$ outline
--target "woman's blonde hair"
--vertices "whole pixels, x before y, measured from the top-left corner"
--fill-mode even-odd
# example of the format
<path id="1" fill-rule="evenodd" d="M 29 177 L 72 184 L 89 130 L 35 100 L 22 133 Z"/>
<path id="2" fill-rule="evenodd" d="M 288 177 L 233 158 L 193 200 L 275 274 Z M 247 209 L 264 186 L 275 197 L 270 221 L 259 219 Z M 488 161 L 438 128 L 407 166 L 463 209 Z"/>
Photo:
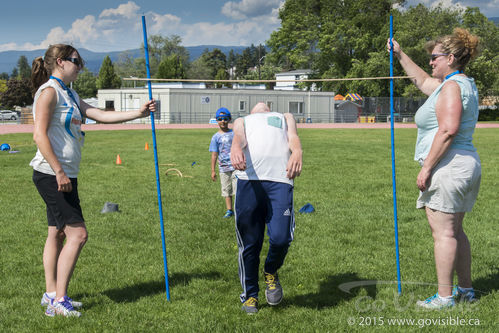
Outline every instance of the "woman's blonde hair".
<path id="1" fill-rule="evenodd" d="M 32 85 L 32 95 L 34 96 L 39 87 L 46 82 L 47 82 L 50 76 L 56 67 L 58 57 L 59 58 L 63 59 L 71 57 L 72 53 L 76 51 L 78 55 L 79 60 L 82 68 L 84 66 L 84 62 L 79 53 L 73 46 L 64 44 L 56 44 L 50 45 L 45 53 L 44 57 L 38 57 L 33 60 L 32 65 L 31 83 Z"/>
<path id="2" fill-rule="evenodd" d="M 468 30 L 461 28 L 454 28 L 453 34 L 440 37 L 435 40 L 426 43 L 425 48 L 430 54 L 436 45 L 440 45 L 443 53 L 453 54 L 457 62 L 458 69 L 463 70 L 470 60 L 476 58 L 479 54 L 479 45 L 480 41 L 478 36 L 471 34 Z"/>

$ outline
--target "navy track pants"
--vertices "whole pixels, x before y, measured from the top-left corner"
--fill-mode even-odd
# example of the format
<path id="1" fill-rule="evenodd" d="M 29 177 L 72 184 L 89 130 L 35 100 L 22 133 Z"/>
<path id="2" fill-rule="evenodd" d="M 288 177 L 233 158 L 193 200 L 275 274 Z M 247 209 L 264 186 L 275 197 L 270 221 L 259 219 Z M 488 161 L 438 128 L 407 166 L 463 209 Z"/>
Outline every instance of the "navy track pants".
<path id="1" fill-rule="evenodd" d="M 258 298 L 259 287 L 258 285 L 260 254 L 264 238 L 265 226 L 267 226 L 267 233 L 269 237 L 269 249 L 264 267 L 265 272 L 274 274 L 282 266 L 290 244 L 293 239 L 295 226 L 293 204 L 293 186 L 289 184 L 271 181 L 245 180 L 238 179 L 235 206 L 236 233 L 239 250 L 239 275 L 243 291 L 240 298 L 243 302 L 250 297 Z"/>

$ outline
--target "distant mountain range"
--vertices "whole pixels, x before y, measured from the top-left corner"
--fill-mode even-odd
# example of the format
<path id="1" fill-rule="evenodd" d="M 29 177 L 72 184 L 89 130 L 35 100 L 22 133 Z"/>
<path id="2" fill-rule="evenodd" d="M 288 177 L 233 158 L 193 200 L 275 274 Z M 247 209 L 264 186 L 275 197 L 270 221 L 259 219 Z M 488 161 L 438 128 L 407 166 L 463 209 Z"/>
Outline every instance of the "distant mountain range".
<path id="1" fill-rule="evenodd" d="M 135 49 L 123 51 L 105 52 L 95 52 L 85 49 L 77 49 L 86 63 L 86 66 L 91 72 L 98 73 L 103 60 L 107 54 L 113 62 L 113 63 L 117 61 L 121 53 L 126 52 L 131 56 L 135 58 L 143 56 L 141 50 L 142 49 Z M 0 52 L 0 73 L 6 72 L 10 75 L 16 66 L 20 56 L 25 55 L 30 65 L 35 58 L 44 54 L 46 50 L 41 48 L 40 50 L 26 51 L 6 51 Z M 227 55 L 228 55 L 231 49 L 237 54 L 241 54 L 243 50 L 247 48 L 246 46 L 228 46 L 206 45 L 201 45 L 195 46 L 186 47 L 189 53 L 191 61 L 197 59 L 203 52 L 206 49 L 212 50 L 217 48 Z"/>

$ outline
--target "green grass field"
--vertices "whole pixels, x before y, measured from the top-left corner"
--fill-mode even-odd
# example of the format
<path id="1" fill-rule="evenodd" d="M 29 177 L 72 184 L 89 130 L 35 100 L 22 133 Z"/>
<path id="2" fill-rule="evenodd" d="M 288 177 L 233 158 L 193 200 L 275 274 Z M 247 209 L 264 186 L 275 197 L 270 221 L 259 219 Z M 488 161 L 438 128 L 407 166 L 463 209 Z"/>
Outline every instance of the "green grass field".
<path id="1" fill-rule="evenodd" d="M 279 273 L 285 297 L 280 306 L 272 308 L 266 304 L 261 279 L 260 312 L 252 317 L 240 311 L 239 295 L 241 291 L 237 270 L 237 250 L 233 219 L 222 219 L 224 208 L 219 182 L 211 182 L 208 146 L 213 130 L 157 130 L 171 301 L 166 301 L 151 131 L 131 131 L 87 132 L 79 183 L 82 206 L 89 233 L 89 239 L 79 259 L 69 290 L 69 296 L 85 303 L 81 318 L 47 318 L 39 303 L 44 287 L 42 253 L 47 228 L 44 205 L 31 180 L 32 170 L 28 165 L 36 150 L 30 134 L 1 135 L 0 141 L 9 143 L 18 154 L 0 153 L 1 288 L 0 299 L 0 332 L 39 332 L 64 330 L 68 332 L 247 332 L 335 332 L 377 329 L 417 331 L 422 326 L 459 332 L 473 328 L 493 332 L 498 328 L 497 310 L 499 305 L 499 252 L 498 215 L 499 155 L 497 151 L 498 129 L 477 129 L 474 140 L 482 160 L 482 184 L 475 210 L 465 217 L 465 228 L 472 246 L 473 282 L 481 301 L 473 306 L 461 305 L 449 311 L 430 312 L 417 309 L 414 302 L 436 293 L 432 238 L 423 211 L 415 209 L 417 165 L 412 159 L 416 134 L 414 129 L 396 129 L 396 156 L 399 236 L 402 282 L 402 294 L 398 297 L 396 284 L 388 282 L 397 280 L 394 242 L 390 136 L 389 130 L 333 130 L 301 129 L 300 134 L 304 150 L 304 168 L 295 185 L 296 231 L 285 264 Z M 106 201 L 118 203 L 121 213 L 99 214 Z M 304 216 L 296 211 L 308 201 L 315 206 L 316 212 Z M 176 167 L 187 177 L 165 176 L 165 170 Z M 413 324 L 392 321 L 392 319 L 413 320 Z M 124 164 L 114 164 L 118 153 Z M 144 151 L 145 142 L 149 142 L 150 150 Z M 267 249 L 264 245 L 262 263 Z"/>

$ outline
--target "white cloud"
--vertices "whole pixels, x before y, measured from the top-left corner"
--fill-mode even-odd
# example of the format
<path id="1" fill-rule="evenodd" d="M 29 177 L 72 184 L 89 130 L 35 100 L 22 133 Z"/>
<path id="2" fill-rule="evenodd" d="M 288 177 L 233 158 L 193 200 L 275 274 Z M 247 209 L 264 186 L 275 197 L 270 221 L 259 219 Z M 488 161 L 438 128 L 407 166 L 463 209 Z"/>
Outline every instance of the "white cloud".
<path id="1" fill-rule="evenodd" d="M 179 35 L 182 39 L 182 45 L 189 46 L 206 44 L 225 45 L 246 45 L 264 43 L 269 37 L 271 32 L 279 27 L 278 10 L 284 4 L 284 0 L 242 0 L 238 2 L 228 1 L 221 10 L 224 14 L 232 18 L 231 22 L 212 23 L 208 22 L 199 22 L 192 24 L 185 24 L 180 17 L 168 13 L 164 14 L 150 12 L 146 14 L 148 34 L 160 34 L 166 36 L 174 34 Z M 130 1 L 113 8 L 104 9 L 98 16 L 89 15 L 76 19 L 67 31 L 58 26 L 51 29 L 44 40 L 38 44 L 27 43 L 22 45 L 14 43 L 0 44 L 0 51 L 46 49 L 50 44 L 61 43 L 66 43 L 96 51 L 122 50 L 134 48 L 138 48 L 141 44 L 143 36 L 142 34 L 141 9 L 135 2 Z"/>
<path id="2" fill-rule="evenodd" d="M 481 13 L 486 16 L 490 16 L 490 11 L 498 12 L 499 6 L 499 0 L 460 0 L 462 1 L 454 0 L 408 0 L 405 7 L 407 8 L 410 6 L 415 6 L 421 3 L 430 8 L 434 8 L 440 5 L 444 8 L 450 8 L 460 10 L 464 10 L 468 7 L 480 7 Z"/>
<path id="3" fill-rule="evenodd" d="M 238 20 L 241 20 L 254 17 L 269 15 L 272 13 L 273 9 L 279 7 L 281 0 L 241 0 L 240 2 L 236 2 L 230 1 L 224 4 L 221 11 L 225 16 Z"/>
<path id="4" fill-rule="evenodd" d="M 243 0 L 234 6 L 233 17 L 246 17 L 233 23 L 218 22 L 220 23 L 199 22 L 192 24 L 184 24 L 179 17 L 167 14 L 163 15 L 152 13 L 147 14 L 147 21 L 153 23 L 148 25 L 148 30 L 152 34 L 170 35 L 175 34 L 181 36 L 183 45 L 187 46 L 202 45 L 246 45 L 264 43 L 269 37 L 271 32 L 278 28 L 280 24 L 278 16 L 278 10 L 285 3 L 281 0 Z M 266 10 L 256 9 L 255 5 L 262 7 Z M 227 5 L 233 2 L 229 2 L 224 5 L 225 9 Z"/>
<path id="5" fill-rule="evenodd" d="M 198 23 L 185 29 L 182 37 L 186 46 L 195 45 L 206 45 L 210 44 L 221 45 L 249 45 L 252 43 L 258 43 L 263 42 L 269 37 L 269 32 L 264 30 L 262 26 L 255 22 L 244 22 L 228 24 L 222 23 L 215 24 L 207 23 Z"/>
<path id="6" fill-rule="evenodd" d="M 103 17 L 114 16 L 123 17 L 129 19 L 135 18 L 137 15 L 138 10 L 141 8 L 132 1 L 127 2 L 129 3 L 119 5 L 117 8 L 107 9 L 103 10 L 99 17 Z"/>
<path id="7" fill-rule="evenodd" d="M 443 8 L 447 8 L 456 10 L 465 10 L 466 8 L 466 6 L 464 6 L 460 3 L 462 2 L 456 2 L 453 0 L 442 0 L 438 1 L 430 2 L 430 8 L 434 8 L 440 6 Z"/>
<path id="8" fill-rule="evenodd" d="M 148 29 L 151 33 L 156 34 L 165 34 L 165 31 L 177 30 L 181 25 L 181 20 L 179 17 L 169 14 L 162 15 L 154 13 L 150 13 L 146 16 L 150 17 L 150 20 L 146 20 L 153 23 L 148 25 Z M 168 36 L 172 33 L 167 33 Z"/>

